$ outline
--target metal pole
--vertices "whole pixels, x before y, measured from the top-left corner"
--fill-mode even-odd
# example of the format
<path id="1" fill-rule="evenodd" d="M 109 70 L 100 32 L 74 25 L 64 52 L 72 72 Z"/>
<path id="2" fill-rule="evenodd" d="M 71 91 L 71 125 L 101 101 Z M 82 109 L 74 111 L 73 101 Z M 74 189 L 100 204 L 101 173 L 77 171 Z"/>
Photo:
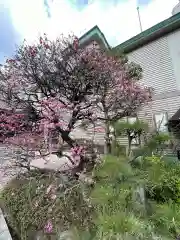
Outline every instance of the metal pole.
<path id="1" fill-rule="evenodd" d="M 139 7 L 137 7 L 138 16 L 140 27 L 140 29 L 141 33 L 143 30 L 142 30 L 141 17 L 140 16 Z"/>

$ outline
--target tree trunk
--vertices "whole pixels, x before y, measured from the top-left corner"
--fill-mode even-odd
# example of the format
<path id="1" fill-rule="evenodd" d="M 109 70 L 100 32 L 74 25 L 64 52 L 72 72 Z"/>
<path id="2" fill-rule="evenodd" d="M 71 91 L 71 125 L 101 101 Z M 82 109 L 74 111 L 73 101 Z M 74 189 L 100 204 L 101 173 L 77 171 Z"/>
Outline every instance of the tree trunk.
<path id="1" fill-rule="evenodd" d="M 111 152 L 111 146 L 110 131 L 110 126 L 109 121 L 106 121 L 105 126 L 105 154 L 110 154 Z"/>
<path id="2" fill-rule="evenodd" d="M 68 144 L 71 148 L 74 147 L 75 143 L 75 141 L 69 136 L 70 132 L 69 131 L 65 131 L 58 127 L 57 129 L 61 135 L 62 140 Z"/>
<path id="3" fill-rule="evenodd" d="M 88 163 L 90 163 L 91 161 L 92 169 L 93 169 L 95 162 L 96 156 L 91 155 L 91 160 L 89 157 L 82 155 L 81 154 L 79 164 L 72 169 L 71 171 L 72 175 L 78 178 L 80 173 L 84 171 L 83 170 L 87 168 Z M 79 144 L 73 139 L 69 136 L 70 132 L 62 130 L 60 127 L 59 129 L 58 129 L 61 135 L 62 140 L 65 142 L 72 148 L 76 146 L 79 146 Z"/>
<path id="4" fill-rule="evenodd" d="M 129 158 L 131 151 L 131 144 L 132 140 L 130 136 L 128 134 L 128 146 L 127 155 Z"/>
<path id="5" fill-rule="evenodd" d="M 141 134 L 138 134 L 138 139 L 140 148 L 142 145 L 142 138 Z"/>

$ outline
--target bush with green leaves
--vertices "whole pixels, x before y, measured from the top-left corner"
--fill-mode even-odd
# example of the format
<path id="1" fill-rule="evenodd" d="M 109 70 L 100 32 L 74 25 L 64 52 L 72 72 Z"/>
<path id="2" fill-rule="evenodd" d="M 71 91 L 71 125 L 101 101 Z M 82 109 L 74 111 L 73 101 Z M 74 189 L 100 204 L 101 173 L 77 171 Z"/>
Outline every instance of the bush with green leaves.
<path id="1" fill-rule="evenodd" d="M 90 195 L 90 198 L 96 210 L 96 214 L 94 218 L 94 222 L 97 228 L 96 239 L 121 239 L 128 240 L 133 239 L 142 240 L 147 239 L 152 240 L 158 239 L 165 240 L 176 239 L 179 235 L 179 230 L 180 218 L 178 214 L 180 210 L 180 206 L 178 205 L 179 193 L 179 181 L 178 177 L 180 172 L 180 165 L 177 163 L 170 163 L 163 160 L 160 156 L 155 156 L 144 159 L 139 167 L 134 168 L 130 165 L 125 157 L 121 157 L 106 156 L 103 162 L 95 168 L 94 175 L 96 182 L 95 186 Z M 161 192 L 157 191 L 161 188 Z"/>
<path id="2" fill-rule="evenodd" d="M 171 139 L 170 135 L 163 133 L 152 133 L 154 134 L 150 135 L 144 145 L 140 146 L 139 148 L 133 149 L 133 159 L 134 159 L 140 156 L 151 156 L 152 154 L 153 153 L 157 155 L 163 155 L 165 150 L 167 146 L 167 142 Z"/>
<path id="3" fill-rule="evenodd" d="M 180 163 L 178 162 L 172 162 L 166 161 L 166 158 L 161 158 L 163 157 L 152 155 L 154 156 L 149 157 L 145 157 L 138 166 L 139 170 L 138 170 L 142 179 L 144 178 L 147 197 L 159 203 L 165 202 L 172 201 L 177 203 L 180 202 Z"/>
<path id="4" fill-rule="evenodd" d="M 77 180 L 68 178 L 67 176 L 57 176 L 51 173 L 48 173 L 43 175 L 35 171 L 20 176 L 20 178 L 13 180 L 9 184 L 3 191 L 1 195 L 1 206 L 4 212 L 6 213 L 9 226 L 13 229 L 16 236 L 21 240 L 34 239 L 37 234 L 43 237 L 40 239 L 57 239 L 57 233 L 69 229 L 72 227 L 76 227 L 80 230 L 93 227 L 91 219 L 93 209 L 85 197 L 85 191 Z"/>
<path id="5" fill-rule="evenodd" d="M 154 227 L 148 220 L 145 216 L 146 216 L 146 209 L 141 201 L 139 201 L 136 195 L 136 191 L 143 182 L 137 175 L 137 174 L 130 165 L 125 158 L 119 158 L 110 156 L 106 156 L 102 164 L 96 167 L 94 171 L 94 175 L 97 182 L 95 186 L 90 195 L 92 203 L 93 203 L 97 213 L 94 221 L 97 228 L 97 232 L 96 239 L 122 239 L 126 240 L 133 239 L 141 240 L 148 239 L 155 239 L 156 233 L 155 235 Z M 167 239 L 165 238 L 158 238 L 161 239 Z"/>
<path id="6" fill-rule="evenodd" d="M 111 148 L 111 154 L 115 156 L 126 156 L 126 146 L 122 146 L 117 140 L 113 139 L 112 141 Z"/>
<path id="7" fill-rule="evenodd" d="M 166 235 L 170 235 L 172 238 L 172 240 L 174 236 L 180 236 L 180 209 L 179 204 L 174 204 L 174 203 L 170 201 L 170 202 L 163 204 L 153 205 L 153 213 L 151 217 L 150 218 L 154 223 L 157 227 L 157 229 L 160 234 L 165 233 Z"/>
<path id="8" fill-rule="evenodd" d="M 134 123 L 123 121 L 117 121 L 112 124 L 113 125 L 115 141 L 117 141 L 117 138 L 121 136 L 126 136 L 128 140 L 128 152 L 127 150 L 128 155 L 129 155 L 131 151 L 131 147 L 133 139 L 138 139 L 138 141 L 142 140 L 140 138 L 142 134 L 148 131 L 148 125 L 147 123 L 140 120 L 136 120 Z"/>
<path id="9" fill-rule="evenodd" d="M 180 188 L 179 189 L 180 163 L 168 162 L 157 156 L 142 158 L 141 162 L 135 167 L 129 162 L 125 156 L 119 157 L 109 155 L 104 157 L 101 162 L 96 165 L 93 171 L 93 176 L 95 184 L 89 188 L 77 180 L 68 178 L 67 176 L 57 176 L 53 174 L 48 174 L 42 175 L 36 172 L 32 172 L 28 175 L 21 176 L 21 178 L 13 181 L 6 187 L 1 196 L 1 204 L 7 216 L 9 225 L 13 228 L 18 236 L 18 240 L 26 240 L 33 239 L 35 234 L 40 234 L 42 240 L 50 239 L 53 240 L 107 240 L 111 239 L 134 240 L 168 240 L 177 239 L 180 233 L 180 208 L 179 204 Z M 47 229 L 47 223 L 52 225 L 52 229 L 51 233 L 45 233 Z"/>

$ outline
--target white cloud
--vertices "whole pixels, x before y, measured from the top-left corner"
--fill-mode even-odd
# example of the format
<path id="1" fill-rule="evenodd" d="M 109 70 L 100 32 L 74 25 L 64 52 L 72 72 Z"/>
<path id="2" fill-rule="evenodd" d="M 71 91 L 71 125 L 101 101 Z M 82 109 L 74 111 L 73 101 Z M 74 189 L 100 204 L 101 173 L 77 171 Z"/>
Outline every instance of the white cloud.
<path id="1" fill-rule="evenodd" d="M 48 20 L 46 15 L 45 8 L 43 4 L 43 0 L 9 0 L 9 5 L 11 13 L 12 21 L 16 29 L 22 36 L 22 38 L 25 38 L 29 40 L 33 40 L 38 33 L 41 33 L 45 31 Z"/>
<path id="2" fill-rule="evenodd" d="M 51 19 L 48 19 L 43 3 L 43 0 L 9 0 L 12 17 L 14 25 L 23 37 L 32 41 L 39 33 L 46 32 L 52 39 L 62 33 L 67 34 L 71 31 L 80 36 L 95 25 L 98 25 L 111 45 L 116 45 L 139 33 L 140 30 L 139 25 L 136 7 L 136 0 L 119 1 L 118 5 L 112 6 L 104 4 L 102 3 L 106 1 L 95 0 L 86 8 L 80 12 L 68 4 L 68 0 L 54 0 L 51 6 Z M 152 0 L 149 4 L 140 8 L 140 12 L 143 29 L 144 30 L 171 16 L 172 8 L 179 2 L 176 0 Z"/>

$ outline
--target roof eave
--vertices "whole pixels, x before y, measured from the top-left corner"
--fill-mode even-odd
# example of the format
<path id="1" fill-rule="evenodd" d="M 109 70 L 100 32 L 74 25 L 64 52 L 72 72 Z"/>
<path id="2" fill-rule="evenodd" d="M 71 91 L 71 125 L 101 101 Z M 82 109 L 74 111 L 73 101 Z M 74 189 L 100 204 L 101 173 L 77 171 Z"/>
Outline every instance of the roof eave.
<path id="1" fill-rule="evenodd" d="M 110 48 L 108 44 L 107 46 L 98 34 L 95 34 L 93 35 L 86 40 L 81 42 L 80 40 L 80 46 L 82 47 L 86 46 L 90 44 L 94 41 L 98 43 L 101 47 L 105 49 L 109 49 Z"/>
<path id="2" fill-rule="evenodd" d="M 169 33 L 173 32 L 180 28 L 180 13 L 179 13 L 166 20 L 148 29 L 132 38 L 122 43 L 115 47 L 114 46 L 115 51 L 116 49 L 121 51 L 126 54 L 143 46 L 155 40 L 168 34 Z M 156 27 L 157 29 L 155 30 L 151 30 Z M 165 25 L 161 27 L 158 26 L 161 25 Z"/>
<path id="3" fill-rule="evenodd" d="M 106 49 L 111 49 L 111 48 L 103 33 L 101 31 L 98 26 L 95 26 L 92 28 L 82 36 L 79 39 L 80 44 L 81 46 L 85 46 L 89 44 L 93 41 L 95 41 L 99 44 L 102 45 L 100 46 Z M 92 35 L 90 34 L 93 33 Z M 89 36 L 90 35 L 92 36 Z"/>
<path id="4" fill-rule="evenodd" d="M 179 22 L 173 26 L 173 29 L 172 26 L 168 26 L 167 28 L 163 29 L 161 29 L 153 33 L 152 35 L 148 36 L 145 38 L 140 39 L 139 41 L 134 43 L 134 44 L 128 46 L 123 49 L 123 53 L 127 53 L 126 54 L 143 46 L 164 36 L 175 31 L 180 28 L 180 22 Z"/>

